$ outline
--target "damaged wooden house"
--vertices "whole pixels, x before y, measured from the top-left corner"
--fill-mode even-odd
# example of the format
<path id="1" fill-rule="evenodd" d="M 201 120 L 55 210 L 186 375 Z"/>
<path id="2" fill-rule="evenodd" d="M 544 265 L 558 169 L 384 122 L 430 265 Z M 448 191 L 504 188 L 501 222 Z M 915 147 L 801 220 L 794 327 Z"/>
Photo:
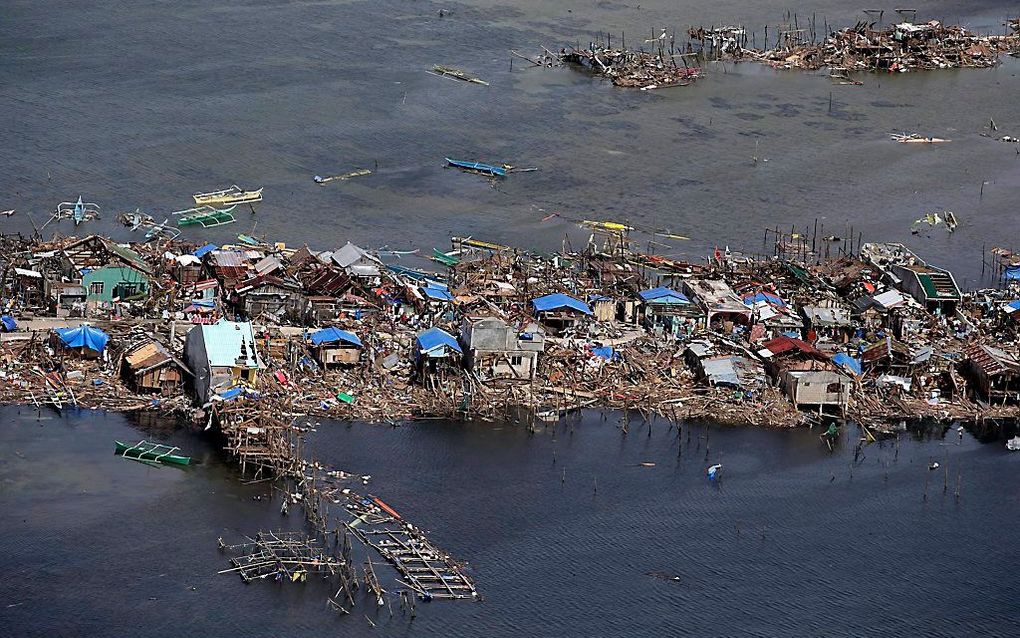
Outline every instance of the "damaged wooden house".
<path id="1" fill-rule="evenodd" d="M 185 363 L 173 355 L 165 345 L 154 339 L 146 339 L 132 345 L 123 353 L 121 374 L 127 386 L 139 393 L 158 393 L 168 397 L 177 394 L 187 378 L 193 376 Z"/>
<path id="2" fill-rule="evenodd" d="M 514 328 L 501 318 L 491 317 L 465 317 L 461 325 L 460 340 L 465 350 L 465 367 L 482 380 L 499 379 L 511 379 L 532 380 L 536 374 L 539 356 L 544 350 L 545 330 L 533 321 L 520 330 Z"/>

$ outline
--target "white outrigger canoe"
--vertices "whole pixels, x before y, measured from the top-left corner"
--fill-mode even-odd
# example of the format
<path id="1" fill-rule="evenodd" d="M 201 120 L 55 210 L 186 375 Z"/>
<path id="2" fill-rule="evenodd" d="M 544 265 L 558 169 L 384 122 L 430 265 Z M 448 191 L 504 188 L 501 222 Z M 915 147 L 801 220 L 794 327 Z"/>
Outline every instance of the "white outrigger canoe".
<path id="1" fill-rule="evenodd" d="M 256 190 L 245 190 L 236 185 L 230 187 L 225 189 L 203 193 L 197 193 L 192 196 L 197 206 L 210 206 L 240 204 L 249 204 L 262 201 L 262 195 L 263 187 Z"/>

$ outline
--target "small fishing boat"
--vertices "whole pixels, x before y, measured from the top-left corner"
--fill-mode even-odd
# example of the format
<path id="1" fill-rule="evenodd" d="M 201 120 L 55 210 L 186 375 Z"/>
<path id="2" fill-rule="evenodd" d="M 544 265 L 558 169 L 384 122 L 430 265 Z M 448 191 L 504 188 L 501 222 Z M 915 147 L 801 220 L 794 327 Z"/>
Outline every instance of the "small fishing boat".
<path id="1" fill-rule="evenodd" d="M 432 67 L 432 73 L 438 75 L 467 82 L 488 86 L 489 83 L 473 75 L 462 70 L 437 64 Z"/>
<path id="2" fill-rule="evenodd" d="M 320 185 L 324 185 L 333 181 L 345 181 L 355 177 L 371 175 L 372 174 L 371 170 L 365 169 L 360 169 L 343 174 L 324 177 L 317 175 L 313 178 L 316 183 Z"/>
<path id="3" fill-rule="evenodd" d="M 143 440 L 134 445 L 129 445 L 115 440 L 115 454 L 134 460 L 146 461 L 185 466 L 190 464 L 190 457 L 178 454 L 180 448 L 155 443 L 151 443 Z"/>
<path id="4" fill-rule="evenodd" d="M 192 196 L 197 206 L 205 205 L 209 206 L 237 204 L 249 204 L 262 201 L 262 195 L 263 187 L 256 190 L 245 190 L 235 184 L 230 187 L 225 189 L 203 193 L 197 193 Z"/>
<path id="5" fill-rule="evenodd" d="M 1006 446 L 1008 451 L 1020 451 L 1020 436 L 1015 436 L 1007 441 Z"/>
<path id="6" fill-rule="evenodd" d="M 181 230 L 168 226 L 169 220 L 167 217 L 164 221 L 157 225 L 153 224 L 145 234 L 145 240 L 148 241 L 159 238 L 166 238 L 172 240 L 180 236 Z"/>
<path id="7" fill-rule="evenodd" d="M 922 136 L 918 134 L 902 134 L 890 134 L 891 139 L 899 143 L 913 143 L 924 144 L 945 143 L 953 141 L 951 140 L 942 138 Z"/>
<path id="8" fill-rule="evenodd" d="M 0 211 L 0 215 L 7 217 L 11 217 L 16 213 L 15 209 L 9 209 L 11 210 Z"/>
<path id="9" fill-rule="evenodd" d="M 220 209 L 207 205 L 203 205 L 180 211 L 173 212 L 172 215 L 178 216 L 177 225 L 181 226 L 200 225 L 206 228 L 219 226 L 235 222 L 233 211 L 236 207 L 236 204 L 227 208 Z"/>
<path id="10" fill-rule="evenodd" d="M 449 158 L 445 158 L 448 165 L 470 172 L 476 173 L 492 177 L 505 177 L 507 173 L 505 167 L 470 161 L 457 160 Z"/>
<path id="11" fill-rule="evenodd" d="M 632 231 L 635 229 L 634 228 L 621 223 L 610 221 L 599 221 L 585 220 L 581 222 L 583 225 L 596 230 L 606 231 L 616 233 L 622 233 Z"/>
<path id="12" fill-rule="evenodd" d="M 74 221 L 76 226 L 80 225 L 82 222 L 94 219 L 99 218 L 100 208 L 97 204 L 89 202 L 84 202 L 80 195 L 76 202 L 61 202 L 57 207 L 53 217 L 57 219 L 70 218 Z"/>

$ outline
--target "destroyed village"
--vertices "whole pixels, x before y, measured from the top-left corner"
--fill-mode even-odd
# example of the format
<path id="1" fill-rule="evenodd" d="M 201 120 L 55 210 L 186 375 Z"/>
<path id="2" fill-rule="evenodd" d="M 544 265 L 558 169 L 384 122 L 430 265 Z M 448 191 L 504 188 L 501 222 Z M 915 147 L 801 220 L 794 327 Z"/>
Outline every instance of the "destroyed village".
<path id="1" fill-rule="evenodd" d="M 17 1 L 0 27 L 0 141 L 0 361 L 0 556 L 12 583 L 0 606 L 0 627 L 17 636 L 178 634 L 183 626 L 206 635 L 505 636 L 785 635 L 812 636 L 1015 635 L 1013 544 L 1001 531 L 1016 521 L 1020 439 L 1020 247 L 1016 209 L 1020 154 L 1020 6 L 942 2 L 921 8 L 643 3 L 330 2 L 259 5 L 143 3 L 52 7 Z"/>

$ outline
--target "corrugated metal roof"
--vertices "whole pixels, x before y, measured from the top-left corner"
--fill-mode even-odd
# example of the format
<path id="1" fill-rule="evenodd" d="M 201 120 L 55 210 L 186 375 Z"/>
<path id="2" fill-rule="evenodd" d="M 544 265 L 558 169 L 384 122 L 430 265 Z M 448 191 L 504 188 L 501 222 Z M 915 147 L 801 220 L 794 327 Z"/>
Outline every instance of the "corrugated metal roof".
<path id="1" fill-rule="evenodd" d="M 194 329 L 202 331 L 207 356 L 210 366 L 219 367 L 240 367 L 264 369 L 265 366 L 258 354 L 253 331 L 251 324 L 246 322 L 233 322 L 222 319 L 215 324 L 198 326 Z M 242 358 L 242 349 L 245 354 Z"/>

